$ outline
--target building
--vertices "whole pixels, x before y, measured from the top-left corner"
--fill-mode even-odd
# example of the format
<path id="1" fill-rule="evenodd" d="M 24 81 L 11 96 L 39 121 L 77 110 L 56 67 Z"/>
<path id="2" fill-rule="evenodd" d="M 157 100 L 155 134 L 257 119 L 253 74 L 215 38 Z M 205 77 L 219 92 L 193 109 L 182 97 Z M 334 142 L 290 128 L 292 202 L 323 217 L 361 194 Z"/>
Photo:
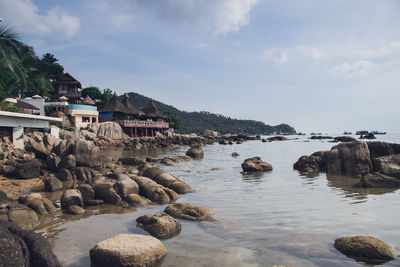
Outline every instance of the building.
<path id="1" fill-rule="evenodd" d="M 72 124 L 76 129 L 85 128 L 91 123 L 96 123 L 98 122 L 99 112 L 98 112 L 94 102 L 88 95 L 82 102 L 82 104 L 68 104 L 68 108 L 66 112 L 66 113 L 69 117 Z"/>
<path id="2" fill-rule="evenodd" d="M 77 104 L 80 101 L 81 97 L 81 93 L 79 89 L 82 89 L 81 83 L 78 81 L 68 73 L 64 73 L 55 83 L 54 81 L 54 86 L 57 93 L 55 95 L 56 98 L 64 97 L 68 98 L 69 102 Z"/>
<path id="3" fill-rule="evenodd" d="M 156 132 L 160 132 L 162 133 L 169 128 L 169 124 L 165 122 L 165 116 L 162 115 L 157 108 L 153 100 L 151 100 L 147 106 L 141 110 L 135 107 L 129 99 L 129 97 L 126 93 L 122 102 L 121 102 L 115 93 L 113 97 L 107 105 L 99 111 L 99 122 L 110 121 L 114 121 L 120 125 L 125 133 L 132 137 L 150 136 L 154 137 Z"/>

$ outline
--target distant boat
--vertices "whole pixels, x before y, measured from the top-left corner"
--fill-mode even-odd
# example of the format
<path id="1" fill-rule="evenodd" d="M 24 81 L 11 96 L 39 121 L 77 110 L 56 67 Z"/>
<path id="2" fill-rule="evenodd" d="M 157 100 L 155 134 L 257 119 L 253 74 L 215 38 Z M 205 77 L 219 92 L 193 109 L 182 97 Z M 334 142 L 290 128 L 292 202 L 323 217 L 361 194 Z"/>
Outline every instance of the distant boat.
<path id="1" fill-rule="evenodd" d="M 315 136 L 317 134 L 313 132 L 309 135 Z"/>
<path id="2" fill-rule="evenodd" d="M 352 132 L 348 132 L 346 131 L 342 134 L 347 135 L 352 135 Z"/>
<path id="3" fill-rule="evenodd" d="M 387 132 L 377 131 L 372 131 L 371 133 L 375 135 L 385 135 L 386 133 Z"/>
<path id="4" fill-rule="evenodd" d="M 369 132 L 365 130 L 359 130 L 361 131 L 357 131 L 356 134 L 357 135 L 367 135 Z"/>

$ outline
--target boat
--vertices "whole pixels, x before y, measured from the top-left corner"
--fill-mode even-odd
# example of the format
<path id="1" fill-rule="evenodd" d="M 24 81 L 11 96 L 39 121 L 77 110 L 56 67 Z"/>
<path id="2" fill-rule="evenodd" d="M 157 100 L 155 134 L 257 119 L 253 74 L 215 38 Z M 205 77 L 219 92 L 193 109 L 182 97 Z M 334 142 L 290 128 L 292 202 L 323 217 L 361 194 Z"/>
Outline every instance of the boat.
<path id="1" fill-rule="evenodd" d="M 387 132 L 377 131 L 372 131 L 371 133 L 375 135 L 385 135 L 386 133 Z"/>
<path id="2" fill-rule="evenodd" d="M 352 135 L 352 132 L 348 132 L 346 131 L 342 134 L 347 135 Z"/>
<path id="3" fill-rule="evenodd" d="M 368 131 L 364 130 L 359 130 L 361 131 L 357 131 L 356 134 L 357 135 L 365 135 L 369 133 Z"/>

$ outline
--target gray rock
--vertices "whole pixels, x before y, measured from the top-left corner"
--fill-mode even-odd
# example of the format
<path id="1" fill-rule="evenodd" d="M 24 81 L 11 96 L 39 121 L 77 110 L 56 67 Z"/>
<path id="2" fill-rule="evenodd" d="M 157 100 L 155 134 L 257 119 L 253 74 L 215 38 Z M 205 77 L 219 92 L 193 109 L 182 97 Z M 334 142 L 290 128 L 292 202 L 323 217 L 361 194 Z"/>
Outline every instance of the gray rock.
<path id="1" fill-rule="evenodd" d="M 136 219 L 137 225 L 139 227 L 141 227 L 148 232 L 153 236 L 160 239 L 165 239 L 170 238 L 179 234 L 181 230 L 181 225 L 179 221 L 165 213 L 160 213 L 156 214 L 150 215 L 145 215 L 141 216 Z"/>
<path id="2" fill-rule="evenodd" d="M 400 154 L 396 154 L 392 155 L 384 156 L 372 158 L 372 162 L 374 171 L 383 173 L 383 174 L 398 178 L 400 178 Z"/>
<path id="3" fill-rule="evenodd" d="M 76 161 L 77 166 L 90 166 L 88 167 L 97 166 L 101 166 L 102 162 L 100 149 L 91 141 L 87 141 L 82 139 L 79 139 L 75 144 L 74 149 L 74 153 Z"/>
<path id="4" fill-rule="evenodd" d="M 139 186 L 139 194 L 149 199 L 154 202 L 156 202 L 162 204 L 166 204 L 179 198 L 178 194 L 174 191 L 163 186 L 146 177 L 131 175 L 131 177 Z"/>
<path id="5" fill-rule="evenodd" d="M 128 196 L 130 194 L 138 194 L 139 192 L 139 187 L 137 183 L 131 179 L 128 175 L 124 174 L 112 174 L 114 175 L 110 175 L 110 178 L 116 181 L 116 182 L 114 186 L 115 191 L 119 194 L 121 198 L 125 200 Z"/>
<path id="6" fill-rule="evenodd" d="M 104 122 L 102 123 L 94 123 L 89 126 L 89 130 L 96 134 L 99 137 L 105 137 L 110 138 L 113 140 L 120 140 L 124 139 L 124 134 L 122 129 L 120 125 L 114 122 Z"/>
<path id="7" fill-rule="evenodd" d="M 142 206 L 146 205 L 151 204 L 151 201 L 148 199 L 141 196 L 137 194 L 129 194 L 127 198 L 128 203 L 129 203 L 136 206 Z"/>
<path id="8" fill-rule="evenodd" d="M 38 225 L 39 223 L 39 219 L 36 213 L 36 212 L 24 205 L 16 204 L 17 205 L 12 205 L 9 209 L 8 215 L 9 221 L 14 223 L 20 227 L 24 229 L 28 229 L 28 230 L 32 229 Z"/>
<path id="9" fill-rule="evenodd" d="M 91 267 L 100 267 L 111 266 L 116 267 L 139 266 L 152 266 L 161 260 L 167 253 L 167 251 L 163 244 L 157 239 L 150 236 L 127 234 L 119 234 L 99 243 L 90 250 Z"/>
<path id="10" fill-rule="evenodd" d="M 95 195 L 96 199 L 100 199 L 104 200 L 105 203 L 116 204 L 120 203 L 122 199 L 121 198 L 119 194 L 115 191 L 114 186 L 117 183 L 111 179 L 101 178 L 94 184 L 93 185 L 93 190 L 95 191 Z"/>
<path id="11" fill-rule="evenodd" d="M 58 169 L 59 163 L 60 165 L 61 160 L 56 154 L 52 153 L 47 157 L 46 164 L 48 169 L 53 171 L 57 171 Z"/>

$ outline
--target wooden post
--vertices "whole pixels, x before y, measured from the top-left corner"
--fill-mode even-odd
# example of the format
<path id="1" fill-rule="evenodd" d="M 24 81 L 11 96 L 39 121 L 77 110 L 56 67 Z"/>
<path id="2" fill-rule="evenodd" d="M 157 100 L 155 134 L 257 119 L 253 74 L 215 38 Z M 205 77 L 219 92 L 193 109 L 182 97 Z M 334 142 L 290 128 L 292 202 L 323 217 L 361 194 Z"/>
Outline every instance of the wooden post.
<path id="1" fill-rule="evenodd" d="M 135 132 L 135 139 L 137 136 L 137 128 L 136 126 L 134 130 Z"/>
<path id="2" fill-rule="evenodd" d="M 134 136 L 133 135 L 132 127 L 130 127 L 130 137 Z"/>

